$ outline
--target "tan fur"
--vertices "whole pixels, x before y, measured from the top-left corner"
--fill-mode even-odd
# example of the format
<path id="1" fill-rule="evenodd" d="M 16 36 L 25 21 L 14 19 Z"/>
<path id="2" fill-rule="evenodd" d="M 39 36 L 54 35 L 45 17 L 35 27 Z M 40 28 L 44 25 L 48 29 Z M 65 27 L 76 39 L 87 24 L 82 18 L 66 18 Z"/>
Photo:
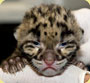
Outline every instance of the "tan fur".
<path id="1" fill-rule="evenodd" d="M 42 32 L 41 40 L 45 39 L 44 38 L 43 32 L 45 31 L 48 32 L 48 37 L 50 35 L 51 37 L 50 33 L 52 33 L 56 31 L 59 32 L 57 31 L 61 29 L 55 28 L 56 26 L 57 28 L 56 23 L 57 22 L 65 22 L 63 23 L 67 24 L 68 28 L 71 30 L 73 30 L 76 37 L 77 41 L 81 39 L 82 34 L 81 30 L 76 21 L 73 15 L 73 14 L 70 13 L 72 12 L 65 9 L 64 8 L 57 5 L 40 5 L 42 6 L 32 8 L 31 10 L 27 11 L 23 20 L 21 24 L 18 28 L 17 31 L 17 35 L 18 39 L 17 40 L 21 42 L 23 39 L 24 41 L 24 36 L 26 39 L 26 36 L 28 32 L 28 30 L 33 29 L 31 28 L 35 28 L 35 27 L 38 23 L 42 23 L 42 24 L 46 23 L 47 24 L 47 28 L 46 29 L 42 28 L 42 27 L 41 25 L 40 29 Z M 53 26 L 53 29 L 51 29 L 50 22 L 48 20 L 49 17 L 54 17 L 56 19 Z M 33 13 L 37 18 L 37 22 L 35 23 L 33 23 L 33 19 L 29 17 L 31 16 L 30 15 Z M 41 8 L 43 13 L 45 13 L 46 16 L 44 17 L 40 15 L 42 14 L 38 13 L 37 12 L 39 8 Z M 63 19 L 64 15 L 67 15 L 67 22 Z M 61 14 L 58 14 L 56 9 L 58 8 L 61 10 L 59 10 Z M 50 7 L 52 10 L 49 10 Z M 59 38 L 58 36 L 57 39 Z"/>

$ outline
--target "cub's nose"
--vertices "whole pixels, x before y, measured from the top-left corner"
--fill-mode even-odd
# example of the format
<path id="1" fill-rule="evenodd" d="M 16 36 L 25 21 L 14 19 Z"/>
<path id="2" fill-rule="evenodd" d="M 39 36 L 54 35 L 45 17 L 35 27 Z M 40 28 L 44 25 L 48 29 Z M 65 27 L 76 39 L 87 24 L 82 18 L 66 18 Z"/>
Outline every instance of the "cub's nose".
<path id="1" fill-rule="evenodd" d="M 43 57 L 44 61 L 46 64 L 46 65 L 50 66 L 55 62 L 56 56 L 55 58 L 55 53 L 51 50 L 47 50 L 44 55 Z"/>

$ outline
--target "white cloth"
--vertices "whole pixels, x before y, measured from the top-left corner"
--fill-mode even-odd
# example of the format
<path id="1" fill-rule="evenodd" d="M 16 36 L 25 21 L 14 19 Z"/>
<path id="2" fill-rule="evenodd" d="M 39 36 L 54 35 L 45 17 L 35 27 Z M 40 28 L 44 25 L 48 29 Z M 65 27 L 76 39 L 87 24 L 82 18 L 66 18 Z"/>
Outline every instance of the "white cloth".
<path id="1" fill-rule="evenodd" d="M 90 65 L 90 9 L 84 8 L 79 10 L 73 11 L 73 12 L 76 18 L 78 23 L 84 31 L 83 42 L 83 43 L 80 48 L 81 54 L 82 55 L 78 57 L 79 62 L 80 61 L 83 61 L 85 64 Z"/>
<path id="2" fill-rule="evenodd" d="M 0 71 L 0 80 L 4 81 L 4 83 L 84 83 L 84 77 L 86 73 L 90 73 L 87 71 L 85 71 L 73 65 L 72 65 L 68 67 L 62 75 L 53 77 L 49 77 L 39 76 L 28 66 L 26 66 L 23 70 L 23 71 L 18 72 L 14 75 L 4 73 L 1 68 Z M 90 46 L 89 35 L 90 37 L 89 31 L 90 33 L 90 27 L 89 29 L 90 25 L 90 21 L 89 23 L 90 17 L 90 10 L 88 9 L 80 9 L 82 10 L 75 11 L 73 12 L 80 26 L 85 30 L 85 34 L 83 40 L 84 38 L 84 42 L 81 47 L 82 56 L 86 56 L 84 57 L 78 57 L 78 59 L 82 61 L 86 64 L 90 64 L 90 59 L 89 61 L 90 57 L 90 53 L 89 50 Z"/>
<path id="3" fill-rule="evenodd" d="M 0 78 L 3 82 L 4 80 L 4 83 L 85 83 L 83 82 L 84 80 L 84 75 L 88 72 L 86 71 L 85 71 L 73 65 L 71 65 L 71 66 L 66 69 L 68 70 L 65 70 L 65 71 L 62 75 L 53 77 L 49 77 L 39 76 L 28 66 L 24 67 L 26 68 L 22 70 L 24 71 L 17 72 L 14 76 L 13 74 L 11 75 L 12 74 L 7 74 L 1 71 L 3 70 L 0 70 Z"/>

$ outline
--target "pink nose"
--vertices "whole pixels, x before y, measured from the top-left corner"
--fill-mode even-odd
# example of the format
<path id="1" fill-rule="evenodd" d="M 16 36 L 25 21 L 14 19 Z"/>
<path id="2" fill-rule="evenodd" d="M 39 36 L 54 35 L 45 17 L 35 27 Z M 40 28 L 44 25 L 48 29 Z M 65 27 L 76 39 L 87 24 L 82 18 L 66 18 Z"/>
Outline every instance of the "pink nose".
<path id="1" fill-rule="evenodd" d="M 44 60 L 46 64 L 46 65 L 51 66 L 55 61 L 55 56 L 54 52 L 50 51 L 47 51 L 44 56 Z"/>
<path id="2" fill-rule="evenodd" d="M 45 59 L 45 63 L 49 66 L 51 66 L 54 62 L 54 60 L 50 59 L 46 60 Z"/>

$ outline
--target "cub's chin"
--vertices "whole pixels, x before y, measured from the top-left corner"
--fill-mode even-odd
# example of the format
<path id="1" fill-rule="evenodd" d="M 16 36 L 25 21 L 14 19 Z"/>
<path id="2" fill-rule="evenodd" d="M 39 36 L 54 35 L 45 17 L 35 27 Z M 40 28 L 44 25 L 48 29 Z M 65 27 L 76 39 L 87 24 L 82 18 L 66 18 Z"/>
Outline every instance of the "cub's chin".
<path id="1" fill-rule="evenodd" d="M 56 75 L 59 74 L 57 71 L 49 68 L 50 69 L 44 70 L 46 71 L 41 72 L 42 75 L 47 77 L 51 77 Z"/>

